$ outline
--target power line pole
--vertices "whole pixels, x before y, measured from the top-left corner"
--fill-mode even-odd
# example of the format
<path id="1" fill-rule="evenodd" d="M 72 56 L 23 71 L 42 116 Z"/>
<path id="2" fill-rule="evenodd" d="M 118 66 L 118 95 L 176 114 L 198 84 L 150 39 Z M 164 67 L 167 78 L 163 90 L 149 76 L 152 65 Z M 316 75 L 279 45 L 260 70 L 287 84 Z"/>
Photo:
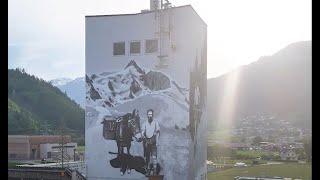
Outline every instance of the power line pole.
<path id="1" fill-rule="evenodd" d="M 62 168 L 64 168 L 64 137 L 62 133 L 62 154 L 61 152 L 62 159 L 61 157 L 62 163 Z"/>
<path id="2" fill-rule="evenodd" d="M 64 124 L 63 119 L 62 117 L 60 124 L 60 131 L 61 147 L 61 167 L 64 168 L 64 142 L 65 144 L 64 139 Z"/>

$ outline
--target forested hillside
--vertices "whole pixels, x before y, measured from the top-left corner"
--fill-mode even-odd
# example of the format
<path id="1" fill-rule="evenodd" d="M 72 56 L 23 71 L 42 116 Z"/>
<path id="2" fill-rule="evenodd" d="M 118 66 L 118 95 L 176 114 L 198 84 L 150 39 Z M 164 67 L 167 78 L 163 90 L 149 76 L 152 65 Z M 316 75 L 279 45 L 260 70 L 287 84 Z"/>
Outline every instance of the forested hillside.
<path id="1" fill-rule="evenodd" d="M 59 134 L 62 126 L 64 133 L 72 135 L 73 139 L 82 144 L 84 141 L 84 110 L 76 103 L 63 93 L 56 87 L 47 82 L 32 75 L 27 74 L 24 70 L 18 69 L 8 69 L 8 134 Z"/>

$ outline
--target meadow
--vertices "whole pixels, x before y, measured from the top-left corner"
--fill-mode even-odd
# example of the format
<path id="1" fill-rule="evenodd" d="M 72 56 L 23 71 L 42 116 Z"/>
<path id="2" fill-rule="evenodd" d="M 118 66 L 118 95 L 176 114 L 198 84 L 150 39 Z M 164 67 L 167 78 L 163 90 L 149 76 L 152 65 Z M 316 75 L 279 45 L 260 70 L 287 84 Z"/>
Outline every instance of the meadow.
<path id="1" fill-rule="evenodd" d="M 311 180 L 311 165 L 310 163 L 306 164 L 292 163 L 287 163 L 283 164 L 265 165 L 260 165 L 248 167 L 237 168 L 233 168 L 221 171 L 210 173 L 208 173 L 208 180 L 232 180 L 237 176 L 256 176 L 254 177 L 261 176 L 277 176 L 295 179 Z"/>

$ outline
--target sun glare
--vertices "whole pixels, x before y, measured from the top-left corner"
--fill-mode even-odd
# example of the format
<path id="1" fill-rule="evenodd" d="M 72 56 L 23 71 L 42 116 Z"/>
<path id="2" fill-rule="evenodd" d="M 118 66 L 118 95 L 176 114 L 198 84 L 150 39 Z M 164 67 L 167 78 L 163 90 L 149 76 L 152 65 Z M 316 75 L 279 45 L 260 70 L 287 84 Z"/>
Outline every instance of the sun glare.
<path id="1" fill-rule="evenodd" d="M 218 119 L 217 126 L 222 129 L 230 129 L 233 123 L 232 119 L 233 120 L 237 103 L 237 95 L 239 80 L 239 76 L 241 75 L 241 71 L 240 70 L 232 72 L 229 76 L 228 75 L 225 79 L 223 83 L 223 92 L 220 103 L 218 114 Z"/>

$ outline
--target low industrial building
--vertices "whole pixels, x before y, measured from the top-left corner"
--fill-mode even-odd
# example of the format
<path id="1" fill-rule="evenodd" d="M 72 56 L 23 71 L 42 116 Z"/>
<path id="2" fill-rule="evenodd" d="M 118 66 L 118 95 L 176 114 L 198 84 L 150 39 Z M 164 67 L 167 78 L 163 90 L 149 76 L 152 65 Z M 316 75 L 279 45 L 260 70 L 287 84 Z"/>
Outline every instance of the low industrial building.
<path id="1" fill-rule="evenodd" d="M 56 160 L 61 159 L 61 151 L 62 145 L 60 144 L 55 143 L 53 144 L 48 143 L 44 144 L 40 144 L 40 158 L 43 159 L 49 159 Z M 67 143 L 63 145 L 64 149 L 64 159 L 69 160 L 73 160 L 75 155 L 75 151 L 77 147 L 77 143 Z"/>
<path id="2" fill-rule="evenodd" d="M 63 141 L 63 145 L 64 155 L 65 159 L 70 160 L 74 158 L 74 152 L 77 147 L 77 143 L 71 143 L 71 136 L 68 135 L 64 136 L 53 136 L 41 135 L 37 136 L 19 135 L 8 135 L 8 160 L 28 160 L 51 159 L 57 159 L 61 158 L 61 150 L 62 146 L 61 145 Z"/>
<path id="3" fill-rule="evenodd" d="M 67 167 L 66 168 L 58 167 L 20 167 L 18 168 L 8 169 L 8 180 L 32 179 L 51 180 L 59 179 L 60 180 L 86 180 L 86 178 L 77 170 L 73 170 Z"/>

